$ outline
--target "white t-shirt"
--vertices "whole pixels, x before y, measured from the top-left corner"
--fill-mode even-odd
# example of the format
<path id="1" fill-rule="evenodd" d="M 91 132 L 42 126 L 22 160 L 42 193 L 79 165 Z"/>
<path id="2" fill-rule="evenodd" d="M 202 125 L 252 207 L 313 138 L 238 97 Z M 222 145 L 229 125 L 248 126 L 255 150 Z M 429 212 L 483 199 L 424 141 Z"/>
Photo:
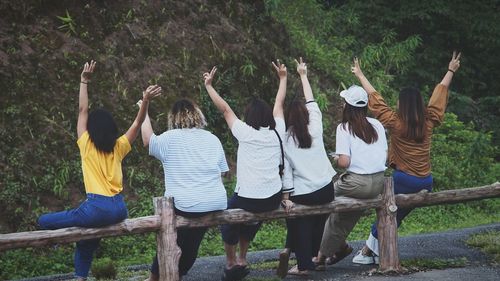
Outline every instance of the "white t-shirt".
<path id="1" fill-rule="evenodd" d="M 387 167 L 385 166 L 387 155 L 387 142 L 384 127 L 378 120 L 367 117 L 368 122 L 372 124 L 378 135 L 378 140 L 371 144 L 367 144 L 361 139 L 349 133 L 349 124 L 346 124 L 346 129 L 343 128 L 342 123 L 338 125 L 336 132 L 336 154 L 350 156 L 350 166 L 346 169 L 349 171 L 358 174 L 371 174 L 384 171 Z"/>
<path id="2" fill-rule="evenodd" d="M 221 173 L 229 171 L 222 145 L 217 137 L 204 129 L 190 128 L 192 129 L 175 129 L 167 131 L 158 136 L 153 134 L 150 139 L 149 148 L 149 154 L 160 160 L 163 166 L 165 179 L 165 196 L 170 196 L 174 198 L 174 203 L 176 208 L 182 211 L 189 212 L 204 212 L 227 209 L 227 195 L 221 179 Z"/>
<path id="3" fill-rule="evenodd" d="M 309 113 L 309 118 L 308 131 L 312 138 L 312 144 L 310 148 L 299 148 L 293 137 L 287 132 L 285 138 L 285 153 L 288 165 L 285 165 L 285 171 L 283 184 L 285 188 L 293 188 L 292 196 L 307 194 L 311 193 L 320 189 L 331 182 L 336 173 L 329 160 L 324 147 L 323 136 L 322 114 L 316 102 L 310 102 L 305 105 Z"/>
<path id="4" fill-rule="evenodd" d="M 268 198 L 277 193 L 282 189 L 282 183 L 279 174 L 279 166 L 281 162 L 281 152 L 279 140 L 275 132 L 267 127 L 261 127 L 258 131 L 237 118 L 232 126 L 231 131 L 238 141 L 237 162 L 237 180 L 235 190 L 241 197 L 256 199 L 263 199 Z M 283 118 L 275 118 L 276 126 L 275 128 L 283 141 L 285 134 L 285 124 Z"/>

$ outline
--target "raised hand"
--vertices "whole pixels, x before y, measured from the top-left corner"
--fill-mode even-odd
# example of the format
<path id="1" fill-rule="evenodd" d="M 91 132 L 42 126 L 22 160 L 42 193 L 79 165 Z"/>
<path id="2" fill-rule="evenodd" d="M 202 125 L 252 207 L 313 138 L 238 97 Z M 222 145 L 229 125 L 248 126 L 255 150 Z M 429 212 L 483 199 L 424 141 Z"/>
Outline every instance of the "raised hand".
<path id="1" fill-rule="evenodd" d="M 302 57 L 300 57 L 298 62 L 295 58 L 295 61 L 297 65 L 297 71 L 301 77 L 302 76 L 304 75 L 307 76 L 307 67 L 305 61 L 304 63 Z"/>
<path id="2" fill-rule="evenodd" d="M 156 85 L 149 85 L 146 90 L 143 91 L 143 101 L 148 101 L 162 94 L 162 90 L 160 86 Z"/>
<path id="3" fill-rule="evenodd" d="M 88 83 L 91 79 L 91 74 L 93 73 L 96 63 L 95 61 L 91 60 L 91 62 L 86 62 L 84 66 L 83 70 L 81 74 L 81 82 L 86 83 Z"/>
<path id="4" fill-rule="evenodd" d="M 351 68 L 351 72 L 357 77 L 359 77 L 363 75 L 363 73 L 360 67 L 359 61 L 357 57 L 355 57 L 353 61 L 353 66 Z"/>
<path id="5" fill-rule="evenodd" d="M 460 65 L 460 61 L 461 53 L 456 54 L 456 53 L 454 50 L 451 61 L 449 63 L 448 69 L 454 73 L 455 72 L 459 69 Z"/>
<path id="6" fill-rule="evenodd" d="M 217 69 L 215 65 L 211 70 L 210 72 L 206 72 L 203 74 L 203 78 L 204 80 L 205 86 L 211 86 Z"/>
<path id="7" fill-rule="evenodd" d="M 273 61 L 272 64 L 275 69 L 277 73 L 279 78 L 282 79 L 286 78 L 287 76 L 287 69 L 285 65 L 280 63 L 280 61 L 281 60 L 277 59 L 277 63 L 276 65 Z"/>

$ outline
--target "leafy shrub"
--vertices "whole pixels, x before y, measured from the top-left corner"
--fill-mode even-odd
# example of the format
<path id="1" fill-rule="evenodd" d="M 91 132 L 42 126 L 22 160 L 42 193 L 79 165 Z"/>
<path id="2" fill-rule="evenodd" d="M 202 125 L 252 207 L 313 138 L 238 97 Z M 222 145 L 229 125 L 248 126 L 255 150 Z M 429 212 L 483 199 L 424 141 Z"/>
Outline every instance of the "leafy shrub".
<path id="1" fill-rule="evenodd" d="M 93 261 L 91 269 L 92 274 L 97 280 L 106 279 L 115 280 L 117 275 L 117 269 L 115 263 L 110 258 L 106 257 L 107 258 L 96 259 Z"/>

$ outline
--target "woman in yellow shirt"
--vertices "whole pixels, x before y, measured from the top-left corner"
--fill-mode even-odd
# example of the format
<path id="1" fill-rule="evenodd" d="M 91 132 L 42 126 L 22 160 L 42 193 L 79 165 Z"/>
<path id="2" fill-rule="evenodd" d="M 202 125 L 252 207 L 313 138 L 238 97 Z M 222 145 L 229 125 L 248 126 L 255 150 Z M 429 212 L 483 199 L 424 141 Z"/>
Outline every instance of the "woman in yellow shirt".
<path id="1" fill-rule="evenodd" d="M 44 214 L 38 220 L 39 226 L 43 229 L 57 229 L 75 226 L 80 227 L 100 227 L 117 223 L 127 218 L 128 212 L 123 197 L 120 193 L 123 189 L 122 182 L 122 171 L 121 162 L 131 149 L 130 144 L 136 139 L 148 108 L 149 100 L 161 94 L 161 89 L 158 85 L 149 86 L 143 93 L 143 100 L 136 118 L 126 133 L 119 137 L 116 124 L 110 113 L 103 109 L 94 110 L 89 115 L 88 108 L 88 95 L 87 88 L 96 64 L 95 60 L 85 64 L 81 76 L 79 96 L 79 112 L 77 124 L 78 145 L 82 162 L 82 170 L 87 199 L 78 208 L 59 212 Z M 78 281 L 86 280 L 91 264 L 94 252 L 98 247 L 100 239 L 92 239 L 77 242 L 74 259 L 75 267 L 75 276 Z"/>

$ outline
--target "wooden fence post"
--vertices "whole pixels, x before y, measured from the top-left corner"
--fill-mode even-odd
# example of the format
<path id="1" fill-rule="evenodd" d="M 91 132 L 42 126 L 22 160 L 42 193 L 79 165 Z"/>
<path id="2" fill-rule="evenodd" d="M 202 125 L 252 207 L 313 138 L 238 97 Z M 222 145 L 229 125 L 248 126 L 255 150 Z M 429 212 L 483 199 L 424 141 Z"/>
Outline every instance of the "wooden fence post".
<path id="1" fill-rule="evenodd" d="M 157 234 L 157 251 L 159 266 L 159 281 L 176 281 L 180 280 L 178 269 L 179 260 L 181 255 L 181 251 L 177 244 L 177 233 L 175 219 L 175 214 L 173 204 L 173 198 L 157 197 L 154 200 L 155 214 L 160 216 L 160 228 Z"/>
<path id="2" fill-rule="evenodd" d="M 398 246 L 397 239 L 398 239 L 397 230 L 396 214 L 397 208 L 394 194 L 392 177 L 385 177 L 384 184 L 384 191 L 382 196 L 383 203 L 381 207 L 377 208 L 378 226 L 377 224 L 379 247 L 380 271 L 384 272 L 395 271 L 400 271 L 401 269 L 399 258 Z"/>

